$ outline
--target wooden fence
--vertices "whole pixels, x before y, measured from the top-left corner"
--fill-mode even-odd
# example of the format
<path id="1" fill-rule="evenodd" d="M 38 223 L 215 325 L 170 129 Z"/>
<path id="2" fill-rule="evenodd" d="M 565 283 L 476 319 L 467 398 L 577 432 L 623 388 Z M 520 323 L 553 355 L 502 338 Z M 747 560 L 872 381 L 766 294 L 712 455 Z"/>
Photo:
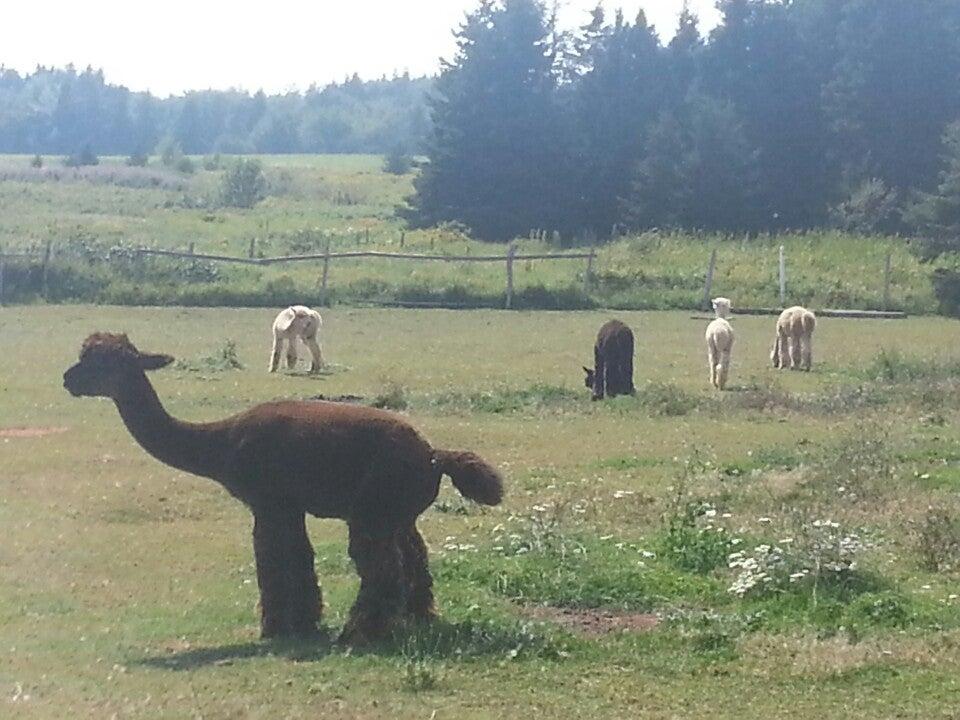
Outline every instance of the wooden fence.
<path id="1" fill-rule="evenodd" d="M 550 261 L 567 260 L 586 260 L 586 266 L 583 278 L 585 292 L 590 290 L 596 251 L 593 247 L 587 252 L 555 253 L 518 253 L 516 243 L 509 244 L 506 255 L 463 255 L 417 254 L 381 251 L 351 251 L 331 252 L 329 242 L 324 253 L 255 258 L 251 248 L 250 257 L 227 256 L 194 252 L 192 243 L 188 252 L 161 249 L 139 248 L 133 251 L 139 255 L 198 260 L 220 263 L 266 266 L 305 262 L 322 262 L 321 287 L 321 302 L 326 304 L 331 265 L 334 261 L 349 259 L 379 259 L 434 262 L 502 263 L 505 267 L 505 309 L 511 309 L 513 305 L 514 287 L 514 265 L 516 261 L 539 260 Z M 42 258 L 43 296 L 47 297 L 47 275 L 51 254 L 51 243 L 47 242 L 44 253 L 4 253 L 0 247 L 0 306 L 3 302 L 3 284 L 4 262 L 7 258 Z"/>
<path id="2" fill-rule="evenodd" d="M 510 244 L 505 255 L 464 255 L 420 254 L 367 250 L 332 252 L 328 243 L 324 253 L 254 258 L 255 244 L 252 240 L 248 257 L 227 256 L 194 252 L 193 242 L 187 252 L 160 249 L 140 248 L 133 251 L 141 255 L 165 257 L 257 266 L 266 266 L 305 262 L 323 263 L 320 281 L 322 302 L 326 303 L 332 263 L 339 260 L 356 259 L 380 259 L 422 262 L 499 263 L 505 266 L 505 309 L 512 309 L 514 293 L 514 265 L 516 261 L 537 260 L 551 261 L 564 260 L 586 260 L 586 265 L 583 277 L 584 290 L 588 292 L 592 284 L 596 250 L 594 246 L 587 252 L 519 254 L 516 242 Z M 820 310 L 821 314 L 829 314 L 839 317 L 905 317 L 905 313 L 890 311 L 891 291 L 892 253 L 887 253 L 882 271 L 882 311 Z M 42 251 L 22 252 L 5 252 L 0 246 L 0 306 L 4 301 L 4 268 L 6 260 L 21 258 L 42 259 L 42 296 L 47 297 L 48 269 L 52 254 L 52 241 L 47 241 Z M 714 277 L 718 260 L 718 248 L 713 248 L 708 261 L 701 304 L 703 310 L 709 310 Z M 785 248 L 782 244 L 778 250 L 778 288 L 781 307 L 785 306 L 788 294 L 787 271 L 787 258 Z M 780 311 L 773 308 L 742 308 L 733 311 L 740 314 L 770 314 Z"/>

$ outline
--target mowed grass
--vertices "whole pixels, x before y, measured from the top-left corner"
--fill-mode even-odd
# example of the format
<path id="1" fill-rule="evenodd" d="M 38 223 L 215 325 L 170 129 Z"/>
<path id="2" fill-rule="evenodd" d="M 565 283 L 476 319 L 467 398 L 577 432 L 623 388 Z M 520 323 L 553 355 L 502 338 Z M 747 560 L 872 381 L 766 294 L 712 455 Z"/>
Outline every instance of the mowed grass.
<path id="1" fill-rule="evenodd" d="M 253 243 L 257 256 L 278 256 L 358 249 L 399 251 L 402 237 L 405 252 L 456 255 L 503 254 L 506 248 L 469 238 L 456 227 L 406 231 L 395 211 L 412 192 L 414 175 L 396 176 L 383 172 L 380 156 L 359 156 L 260 156 L 269 186 L 268 197 L 251 209 L 225 208 L 218 197 L 223 170 L 233 159 L 224 157 L 219 168 L 204 170 L 204 158 L 194 158 L 198 172 L 187 176 L 162 168 L 154 157 L 146 169 L 125 167 L 122 158 L 103 158 L 99 166 L 75 171 L 63 168 L 58 158 L 48 157 L 42 171 L 29 168 L 30 156 L 0 156 L 0 247 L 10 250 L 42 249 L 49 240 L 54 246 L 53 288 L 47 299 L 125 304 L 271 306 L 287 295 L 315 304 L 321 302 L 320 261 L 258 268 L 198 267 L 150 259 L 132 268 L 121 260 L 103 265 L 111 247 L 151 247 L 246 257 Z M 549 309 L 608 307 L 649 309 L 692 308 L 701 302 L 704 277 L 712 248 L 719 249 L 713 293 L 732 297 L 735 307 L 778 305 L 778 247 L 787 248 L 788 302 L 811 306 L 880 309 L 884 304 L 884 263 L 891 253 L 890 308 L 929 315 L 938 309 L 929 278 L 932 268 L 917 262 L 904 239 L 855 236 L 829 231 L 753 237 L 727 237 L 653 231 L 623 238 L 599 248 L 589 285 L 584 261 L 522 261 L 515 266 L 516 306 Z M 330 266 L 327 302 L 368 301 L 502 307 L 505 293 L 505 264 L 458 263 L 370 259 L 336 261 Z M 8 277 L 6 293 L 21 302 L 35 300 L 40 293 L 38 267 L 31 280 Z M 565 249 L 539 240 L 521 239 L 520 252 L 559 251 Z M 577 244 L 577 238 L 562 238 L 563 247 Z M 99 272 L 86 263 L 94 255 Z"/>
<path id="2" fill-rule="evenodd" d="M 43 437 L 0 437 L 0 714 L 13 717 L 234 718 L 294 717 L 491 718 L 533 711 L 583 718 L 953 717 L 960 704 L 960 609 L 953 556 L 922 541 L 929 507 L 960 518 L 960 409 L 954 322 L 934 318 L 903 321 L 820 321 L 814 373 L 779 373 L 767 367 L 772 319 L 737 317 L 732 391 L 719 396 L 708 389 L 702 322 L 680 312 L 618 313 L 637 334 L 637 397 L 591 404 L 579 366 L 588 363 L 596 330 L 609 312 L 404 311 L 336 308 L 324 312 L 323 344 L 330 367 L 320 375 L 266 372 L 273 310 L 40 306 L 0 310 L 0 427 L 59 430 Z M 89 331 L 124 330 L 141 349 L 174 354 L 185 363 L 152 375 L 169 412 L 189 420 L 215 419 L 265 400 L 351 394 L 400 407 L 437 447 L 474 449 L 502 469 L 509 486 L 504 506 L 483 510 L 462 502 L 448 484 L 420 524 L 429 543 L 443 622 L 428 630 L 405 629 L 383 646 L 349 652 L 328 642 L 258 642 L 249 513 L 213 483 L 172 470 L 147 456 L 130 438 L 109 401 L 70 398 L 60 380 Z M 727 592 L 734 576 L 715 532 L 676 524 L 678 503 L 707 504 L 727 533 L 751 546 L 811 530 L 810 520 L 828 518 L 869 536 L 870 544 L 845 582 L 741 598 Z M 310 521 L 330 633 L 339 630 L 356 590 L 341 522 Z M 653 613 L 660 624 L 643 631 L 585 634 L 563 622 L 561 613 Z M 232 351 L 245 367 L 227 370 Z M 945 562 L 931 569 L 925 549 Z"/>

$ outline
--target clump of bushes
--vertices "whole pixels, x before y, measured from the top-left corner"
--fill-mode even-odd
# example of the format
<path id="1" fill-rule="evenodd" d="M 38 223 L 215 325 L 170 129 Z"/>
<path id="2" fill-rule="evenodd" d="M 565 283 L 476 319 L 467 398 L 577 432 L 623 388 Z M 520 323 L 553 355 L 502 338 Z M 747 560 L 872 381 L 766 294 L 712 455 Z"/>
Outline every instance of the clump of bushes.
<path id="1" fill-rule="evenodd" d="M 257 160 L 240 158 L 225 173 L 221 184 L 220 197 L 222 203 L 227 206 L 242 208 L 251 208 L 265 198 L 267 186 L 261 163 Z"/>

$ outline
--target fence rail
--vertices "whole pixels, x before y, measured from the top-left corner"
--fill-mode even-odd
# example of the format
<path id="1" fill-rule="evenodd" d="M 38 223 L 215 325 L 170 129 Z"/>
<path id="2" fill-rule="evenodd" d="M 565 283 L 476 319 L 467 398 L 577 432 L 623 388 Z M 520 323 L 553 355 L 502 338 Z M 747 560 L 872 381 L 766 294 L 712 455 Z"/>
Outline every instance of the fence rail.
<path id="1" fill-rule="evenodd" d="M 518 253 L 516 243 L 510 243 L 506 255 L 454 255 L 420 254 L 378 251 L 352 251 L 330 252 L 329 244 L 325 253 L 256 258 L 220 255 L 194 252 L 192 243 L 188 252 L 147 248 L 137 248 L 132 251 L 139 255 L 177 258 L 222 263 L 258 266 L 268 266 L 302 262 L 323 262 L 323 267 L 321 283 L 322 301 L 326 303 L 331 261 L 335 260 L 358 259 L 380 259 L 436 262 L 457 262 L 504 263 L 506 268 L 506 285 L 505 308 L 510 309 L 513 303 L 513 266 L 516 261 L 541 260 L 549 261 L 564 260 L 587 260 L 583 279 L 585 290 L 589 290 L 596 252 L 594 247 L 588 252 L 558 253 Z M 0 305 L 3 301 L 3 279 L 4 261 L 8 258 L 43 258 L 44 294 L 46 298 L 46 285 L 47 269 L 51 255 L 51 245 L 48 241 L 44 253 L 30 252 L 6 253 L 0 248 Z M 251 256 L 255 246 L 251 242 Z"/>
<path id="2" fill-rule="evenodd" d="M 469 255 L 421 254 L 372 250 L 331 251 L 329 242 L 324 253 L 253 258 L 256 244 L 252 239 L 248 257 L 243 257 L 194 252 L 192 241 L 187 251 L 146 248 L 137 248 L 132 251 L 138 255 L 209 261 L 210 262 L 264 267 L 291 263 L 322 262 L 322 271 L 319 283 L 321 288 L 321 302 L 326 303 L 332 261 L 342 260 L 375 259 L 408 261 L 474 263 L 503 263 L 505 267 L 505 309 L 513 307 L 514 285 L 514 265 L 516 261 L 586 261 L 583 277 L 584 290 L 588 292 L 591 288 L 597 255 L 595 246 L 588 251 L 560 253 L 518 253 L 516 242 L 510 244 L 504 255 Z M 892 254 L 887 252 L 881 273 L 883 311 L 832 310 L 822 309 L 818 311 L 822 316 L 856 318 L 905 318 L 905 313 L 890 310 L 892 277 Z M 31 251 L 6 251 L 0 246 L 0 306 L 4 301 L 4 274 L 6 261 L 27 258 L 42 261 L 42 295 L 46 299 L 48 290 L 48 270 L 54 247 L 49 239 L 43 248 Z M 701 310 L 708 310 L 718 261 L 718 247 L 712 247 L 704 277 Z M 781 306 L 785 306 L 788 294 L 786 248 L 781 245 L 778 249 L 778 264 L 777 281 Z M 773 308 L 734 309 L 737 314 L 775 314 L 780 311 Z"/>

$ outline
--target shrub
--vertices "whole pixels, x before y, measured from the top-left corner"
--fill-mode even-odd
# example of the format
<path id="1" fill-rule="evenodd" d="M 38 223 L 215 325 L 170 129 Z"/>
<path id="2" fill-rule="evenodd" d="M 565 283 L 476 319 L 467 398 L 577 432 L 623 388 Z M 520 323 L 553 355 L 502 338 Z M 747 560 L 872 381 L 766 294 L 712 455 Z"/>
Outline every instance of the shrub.
<path id="1" fill-rule="evenodd" d="M 187 156 L 182 156 L 177 161 L 174 167 L 177 171 L 186 174 L 191 174 L 195 172 L 195 166 L 193 161 Z"/>
<path id="2" fill-rule="evenodd" d="M 95 166 L 99 164 L 99 159 L 89 146 L 84 146 L 80 151 L 69 156 L 64 159 L 64 165 L 68 167 L 78 167 Z"/>
<path id="3" fill-rule="evenodd" d="M 402 385 L 395 383 L 390 383 L 372 400 L 371 405 L 377 408 L 401 411 L 407 409 L 409 402 L 406 389 Z"/>
<path id="4" fill-rule="evenodd" d="M 30 166 L 34 168 L 39 169 L 43 167 L 43 157 L 39 154 L 35 154 L 31 160 Z"/>
<path id="5" fill-rule="evenodd" d="M 224 175 L 221 187 L 221 201 L 224 205 L 242 208 L 251 208 L 266 196 L 266 182 L 260 162 L 254 159 L 246 159 L 240 158 Z"/>
<path id="6" fill-rule="evenodd" d="M 125 164 L 129 167 L 144 167 L 148 164 L 149 156 L 145 153 L 136 152 L 127 157 Z"/>
<path id="7" fill-rule="evenodd" d="M 946 268 L 936 268 L 931 277 L 934 294 L 937 299 L 940 313 L 952 317 L 960 317 L 960 272 Z"/>
<path id="8" fill-rule="evenodd" d="M 887 187 L 882 179 L 872 178 L 864 181 L 854 189 L 848 197 L 831 210 L 831 217 L 835 225 L 844 231 L 863 234 L 894 233 L 899 228 L 901 212 L 896 191 Z"/>
<path id="9" fill-rule="evenodd" d="M 931 508 L 920 522 L 916 524 L 914 531 L 917 549 L 924 569 L 933 572 L 948 572 L 960 568 L 960 518 L 945 510 Z"/>
<path id="10" fill-rule="evenodd" d="M 718 514 L 711 504 L 700 501 L 690 501 L 683 503 L 676 503 L 672 511 L 668 516 L 666 530 L 659 543 L 661 555 L 679 570 L 701 574 L 706 574 L 726 564 L 731 547 L 731 539 L 722 527 L 713 525 L 712 519 Z"/>
<path id="11" fill-rule="evenodd" d="M 404 175 L 410 172 L 413 167 L 413 159 L 400 147 L 395 147 L 392 151 L 385 156 L 383 168 L 386 173 L 397 175 Z"/>

